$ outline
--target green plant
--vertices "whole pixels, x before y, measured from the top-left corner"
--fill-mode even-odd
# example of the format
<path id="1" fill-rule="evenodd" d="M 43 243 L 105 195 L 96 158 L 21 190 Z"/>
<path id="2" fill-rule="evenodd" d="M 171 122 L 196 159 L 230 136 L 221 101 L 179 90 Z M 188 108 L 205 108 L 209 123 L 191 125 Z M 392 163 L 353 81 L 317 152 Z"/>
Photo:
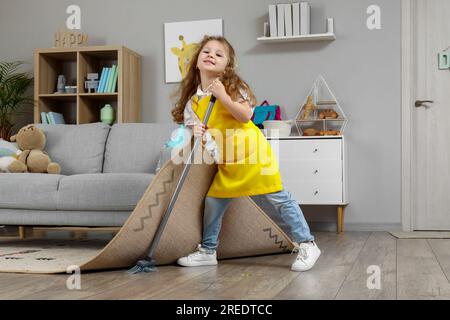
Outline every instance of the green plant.
<path id="1" fill-rule="evenodd" d="M 0 138 L 7 140 L 9 140 L 14 122 L 14 117 L 21 112 L 19 110 L 25 106 L 34 105 L 34 100 L 27 95 L 27 91 L 33 83 L 33 77 L 30 77 L 28 73 L 23 72 L 19 72 L 19 70 L 25 63 L 21 61 L 16 61 L 12 62 L 0 62 Z"/>

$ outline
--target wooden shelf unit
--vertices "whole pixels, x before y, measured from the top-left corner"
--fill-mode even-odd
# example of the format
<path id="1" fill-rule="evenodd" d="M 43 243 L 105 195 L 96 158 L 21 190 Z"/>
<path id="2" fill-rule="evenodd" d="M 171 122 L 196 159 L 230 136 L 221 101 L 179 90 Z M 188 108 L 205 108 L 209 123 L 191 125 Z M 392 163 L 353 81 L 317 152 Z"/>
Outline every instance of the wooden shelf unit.
<path id="1" fill-rule="evenodd" d="M 41 112 L 59 112 L 63 115 L 67 124 L 78 124 L 100 122 L 100 110 L 107 102 L 115 109 L 115 122 L 122 123 L 133 123 L 140 122 L 141 96 L 141 56 L 135 52 L 123 46 L 91 46 L 89 47 L 36 49 L 34 57 L 35 61 L 35 84 L 34 95 L 35 99 L 34 118 L 34 123 L 41 123 Z M 112 93 L 89 93 L 84 89 L 87 73 L 98 73 L 100 78 L 103 67 L 110 67 L 114 64 L 118 66 L 118 76 L 116 92 Z M 77 93 L 56 93 L 57 81 L 60 74 L 64 75 L 66 79 L 66 85 L 72 85 L 77 87 Z"/>

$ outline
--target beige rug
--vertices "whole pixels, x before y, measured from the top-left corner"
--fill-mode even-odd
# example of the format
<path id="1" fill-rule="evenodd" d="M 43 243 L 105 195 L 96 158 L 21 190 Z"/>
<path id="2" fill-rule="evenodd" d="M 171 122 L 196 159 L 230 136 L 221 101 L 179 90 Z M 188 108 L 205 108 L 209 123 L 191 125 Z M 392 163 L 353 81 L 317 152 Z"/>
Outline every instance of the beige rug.
<path id="1" fill-rule="evenodd" d="M 105 246 L 107 242 L 100 240 L 37 239 L 11 240 L 7 240 L 0 238 L 0 271 L 5 272 L 40 273 L 57 273 L 67 269 L 67 267 L 74 265 L 79 266 L 95 257 Z"/>
<path id="2" fill-rule="evenodd" d="M 112 240 L 106 244 L 94 241 L 70 242 L 46 241 L 48 242 L 20 241 L 0 241 L 0 272 L 37 273 L 65 273 L 68 267 L 74 265 L 80 266 L 81 271 L 126 268 L 134 266 L 137 261 L 145 257 L 163 214 L 173 193 L 183 167 L 182 165 L 175 165 L 169 160 L 153 179 L 149 187 L 124 225 Z M 288 252 L 293 249 L 293 244 L 287 235 L 248 197 L 241 197 L 232 202 L 225 215 L 221 232 L 218 259 Z M 192 166 L 180 194 L 154 257 L 158 264 L 172 264 L 180 257 L 192 252 L 201 241 L 202 219 L 204 199 L 217 169 L 215 165 L 198 164 Z"/>
<path id="3" fill-rule="evenodd" d="M 421 231 L 409 232 L 397 231 L 393 231 L 389 233 L 399 239 L 450 239 L 450 232 L 448 231 Z"/>

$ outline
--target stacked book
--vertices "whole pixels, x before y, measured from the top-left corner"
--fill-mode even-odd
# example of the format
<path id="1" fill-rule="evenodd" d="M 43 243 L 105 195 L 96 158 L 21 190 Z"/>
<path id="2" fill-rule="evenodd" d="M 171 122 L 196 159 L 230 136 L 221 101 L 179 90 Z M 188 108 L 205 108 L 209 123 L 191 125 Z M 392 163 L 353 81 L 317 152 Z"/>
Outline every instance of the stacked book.
<path id="1" fill-rule="evenodd" d="M 116 92 L 117 83 L 118 77 L 118 69 L 117 65 L 112 65 L 112 67 L 104 67 L 102 70 L 97 91 L 97 93 L 112 93 Z"/>
<path id="2" fill-rule="evenodd" d="M 295 2 L 297 3 L 281 4 L 283 3 L 277 4 L 269 5 L 269 23 L 270 37 L 283 37 L 307 35 L 310 34 L 310 6 L 308 2 Z"/>
<path id="3" fill-rule="evenodd" d="M 60 113 L 55 112 L 51 112 L 45 113 L 47 112 L 41 112 L 41 123 L 44 124 L 65 124 L 65 121 L 63 115 Z"/>

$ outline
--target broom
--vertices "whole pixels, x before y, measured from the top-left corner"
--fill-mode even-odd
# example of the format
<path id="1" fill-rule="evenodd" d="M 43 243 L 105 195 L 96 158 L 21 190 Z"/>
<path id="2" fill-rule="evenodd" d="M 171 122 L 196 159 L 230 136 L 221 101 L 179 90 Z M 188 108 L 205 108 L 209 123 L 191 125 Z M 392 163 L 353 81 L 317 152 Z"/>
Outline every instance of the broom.
<path id="1" fill-rule="evenodd" d="M 147 255 L 144 259 L 138 261 L 135 266 L 128 271 L 129 274 L 135 274 L 145 272 L 145 273 L 150 272 L 156 271 L 156 263 L 153 257 L 170 216 L 179 194 L 192 164 L 194 156 L 201 142 L 202 138 L 201 136 L 195 138 L 195 141 L 187 162 L 184 167 L 179 180 L 170 201 L 168 206 L 164 214 L 161 222 L 158 227 L 157 231 L 151 244 L 149 251 Z M 203 124 L 206 126 L 208 122 L 214 106 L 216 98 L 212 95 L 203 121 Z"/>

